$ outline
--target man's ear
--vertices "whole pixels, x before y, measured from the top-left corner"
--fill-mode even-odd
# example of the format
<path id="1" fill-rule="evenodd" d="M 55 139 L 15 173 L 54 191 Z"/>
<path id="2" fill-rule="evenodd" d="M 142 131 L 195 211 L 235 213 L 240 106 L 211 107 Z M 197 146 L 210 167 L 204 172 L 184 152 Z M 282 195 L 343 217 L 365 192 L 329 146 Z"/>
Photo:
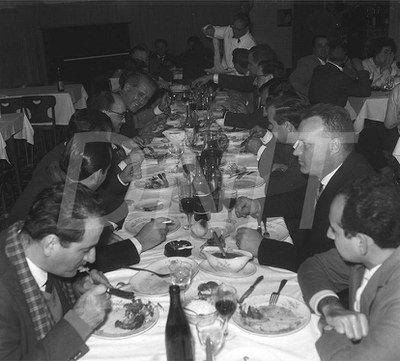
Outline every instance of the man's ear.
<path id="1" fill-rule="evenodd" d="M 52 234 L 45 236 L 42 240 L 43 251 L 45 256 L 51 256 L 52 254 L 57 248 L 60 244 L 60 240 L 59 239 L 56 235 Z"/>
<path id="2" fill-rule="evenodd" d="M 357 247 L 360 254 L 360 255 L 365 256 L 368 252 L 369 246 L 369 242 L 368 242 L 370 237 L 362 233 L 358 233 L 356 236 L 358 239 Z"/>
<path id="3" fill-rule="evenodd" d="M 335 154 L 339 152 L 342 146 L 342 144 L 339 138 L 333 138 L 329 143 L 329 149 L 331 154 Z"/>
<path id="4" fill-rule="evenodd" d="M 288 130 L 287 131 L 292 133 L 297 131 L 297 130 L 293 124 L 288 121 L 285 121 L 284 123 L 284 127 Z"/>

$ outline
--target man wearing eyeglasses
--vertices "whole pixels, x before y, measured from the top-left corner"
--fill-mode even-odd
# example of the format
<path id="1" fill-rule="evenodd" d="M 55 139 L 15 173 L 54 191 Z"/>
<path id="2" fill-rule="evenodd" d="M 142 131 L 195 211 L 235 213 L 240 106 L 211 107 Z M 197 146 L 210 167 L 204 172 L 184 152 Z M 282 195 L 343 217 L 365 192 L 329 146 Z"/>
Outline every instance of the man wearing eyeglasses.
<path id="1" fill-rule="evenodd" d="M 253 200 L 246 197 L 239 197 L 236 206 L 236 213 L 238 217 L 251 216 L 262 220 L 268 217 L 284 217 L 294 244 L 287 243 L 265 238 L 255 230 L 247 228 L 241 228 L 238 232 L 236 238 L 238 247 L 251 252 L 254 256 L 258 257 L 260 264 L 286 268 L 295 272 L 304 260 L 312 255 L 326 251 L 334 247 L 334 243 L 326 235 L 329 225 L 328 217 L 330 204 L 341 186 L 353 179 L 368 175 L 373 174 L 373 169 L 362 156 L 353 151 L 354 135 L 354 129 L 348 112 L 341 107 L 328 104 L 319 104 L 312 107 L 303 114 L 303 118 L 298 129 L 298 140 L 295 144 L 293 154 L 298 157 L 301 172 L 310 175 L 308 184 L 293 191 L 257 200 Z"/>

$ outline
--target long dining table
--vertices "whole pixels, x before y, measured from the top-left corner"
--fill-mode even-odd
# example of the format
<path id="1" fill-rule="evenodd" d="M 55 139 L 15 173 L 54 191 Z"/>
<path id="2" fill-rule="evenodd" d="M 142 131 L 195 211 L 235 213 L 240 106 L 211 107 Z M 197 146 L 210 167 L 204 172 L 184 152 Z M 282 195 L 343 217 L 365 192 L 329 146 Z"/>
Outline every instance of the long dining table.
<path id="1" fill-rule="evenodd" d="M 255 257 L 242 271 L 230 274 L 224 274 L 211 270 L 199 249 L 206 240 L 198 237 L 184 227 L 187 223 L 186 215 L 179 210 L 177 185 L 176 180 L 184 176 L 181 170 L 174 174 L 175 160 L 169 159 L 161 164 L 153 159 L 146 159 L 142 165 L 142 179 L 132 181 L 126 196 L 129 212 L 122 229 L 117 232 L 123 239 L 133 234 L 146 222 L 155 217 L 166 217 L 174 221 L 174 226 L 164 242 L 152 249 L 142 253 L 140 263 L 134 266 L 154 268 L 159 263 L 168 262 L 164 252 L 165 244 L 172 240 L 188 240 L 194 247 L 191 254 L 188 258 L 198 264 L 199 270 L 185 294 L 185 298 L 196 295 L 199 284 L 213 281 L 235 286 L 239 298 L 259 276 L 263 275 L 264 279 L 256 288 L 252 295 L 268 295 L 277 289 L 282 278 L 288 281 L 281 294 L 303 302 L 302 295 L 297 279 L 296 273 L 283 269 L 260 265 Z M 113 285 L 122 282 L 130 284 L 128 288 L 136 292 L 136 296 L 151 302 L 158 307 L 159 318 L 155 324 L 145 332 L 125 337 L 106 337 L 95 332 L 87 341 L 90 351 L 82 358 L 87 361 L 110 360 L 121 361 L 125 360 L 162 361 L 166 360 L 165 342 L 165 330 L 169 307 L 169 296 L 166 288 L 163 294 L 147 292 L 145 277 L 146 273 L 128 269 L 121 269 L 105 274 Z M 294 332 L 267 336 L 247 331 L 231 320 L 228 327 L 228 333 L 223 347 L 216 357 L 218 361 L 306 361 L 320 360 L 315 347 L 315 342 L 320 335 L 318 328 L 318 316 L 312 313 L 308 323 Z M 230 162 L 245 165 L 247 170 L 255 172 L 250 177 L 255 183 L 242 187 L 238 187 L 238 196 L 243 195 L 253 198 L 263 197 L 265 184 L 258 174 L 256 156 L 240 153 L 235 146 L 249 134 L 243 131 L 228 135 L 233 141 L 223 159 L 223 163 Z M 211 214 L 210 227 L 226 227 L 229 231 L 226 240 L 227 248 L 237 249 L 234 236 L 239 227 L 257 228 L 257 221 L 252 218 L 237 218 L 233 216 L 235 223 L 227 225 L 227 210 L 224 206 L 221 212 Z M 277 235 L 284 242 L 292 242 L 283 218 L 270 218 L 267 223 L 267 228 L 272 235 Z M 144 185 L 147 179 L 162 172 L 166 173 L 170 186 L 160 189 L 146 189 Z M 195 343 L 195 361 L 206 360 L 205 352 L 198 339 L 195 326 L 191 324 L 191 330 Z M 161 152 L 167 152 L 167 142 L 157 137 L 150 145 Z M 235 186 L 235 177 L 223 175 L 223 186 Z M 148 203 L 156 202 L 161 205 L 157 210 L 145 209 Z M 140 287 L 137 283 L 140 278 Z"/>

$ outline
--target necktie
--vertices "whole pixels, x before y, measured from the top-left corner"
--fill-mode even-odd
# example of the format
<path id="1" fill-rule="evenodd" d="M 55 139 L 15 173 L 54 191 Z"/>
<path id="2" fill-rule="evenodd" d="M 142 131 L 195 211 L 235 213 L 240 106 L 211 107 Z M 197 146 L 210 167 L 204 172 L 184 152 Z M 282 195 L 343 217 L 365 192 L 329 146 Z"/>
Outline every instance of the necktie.
<path id="1" fill-rule="evenodd" d="M 48 274 L 48 278 L 46 283 L 45 286 L 45 292 L 50 294 L 52 293 L 54 284 L 53 285 L 53 280 L 50 274 Z"/>
<path id="2" fill-rule="evenodd" d="M 240 43 L 240 38 L 238 38 L 237 41 L 237 43 Z"/>

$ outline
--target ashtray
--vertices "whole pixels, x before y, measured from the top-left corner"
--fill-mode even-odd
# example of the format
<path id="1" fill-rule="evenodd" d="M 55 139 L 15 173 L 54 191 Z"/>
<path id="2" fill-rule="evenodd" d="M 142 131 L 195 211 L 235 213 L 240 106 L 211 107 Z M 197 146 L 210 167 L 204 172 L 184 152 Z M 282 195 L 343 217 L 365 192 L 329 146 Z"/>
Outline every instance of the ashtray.
<path id="1" fill-rule="evenodd" d="M 177 256 L 182 257 L 186 257 L 190 256 L 193 248 L 192 244 L 188 241 L 184 240 L 174 240 L 172 241 L 167 243 L 164 248 L 164 255 L 167 257 L 172 257 Z"/>

